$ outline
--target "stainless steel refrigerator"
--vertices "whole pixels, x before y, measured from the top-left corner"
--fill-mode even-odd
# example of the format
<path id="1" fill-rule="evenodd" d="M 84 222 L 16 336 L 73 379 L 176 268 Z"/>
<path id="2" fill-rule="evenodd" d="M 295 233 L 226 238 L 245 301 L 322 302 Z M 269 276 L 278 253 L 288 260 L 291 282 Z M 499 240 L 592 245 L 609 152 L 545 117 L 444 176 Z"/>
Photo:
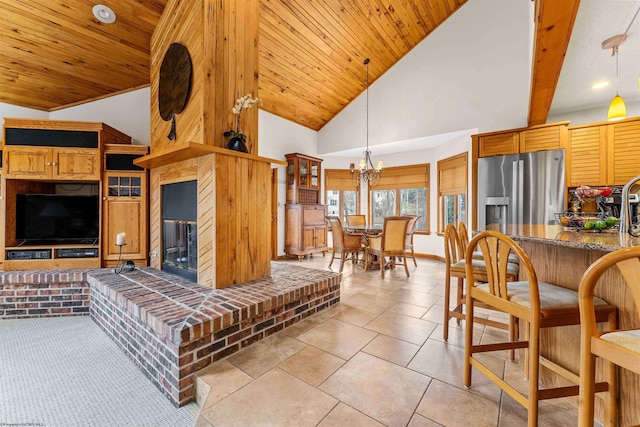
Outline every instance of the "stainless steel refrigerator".
<path id="1" fill-rule="evenodd" d="M 531 224 L 555 224 L 555 213 L 565 211 L 565 149 L 554 150 L 483 158 L 478 159 L 478 228 L 483 231 L 489 224 L 491 229 L 505 231 L 508 225 Z"/>

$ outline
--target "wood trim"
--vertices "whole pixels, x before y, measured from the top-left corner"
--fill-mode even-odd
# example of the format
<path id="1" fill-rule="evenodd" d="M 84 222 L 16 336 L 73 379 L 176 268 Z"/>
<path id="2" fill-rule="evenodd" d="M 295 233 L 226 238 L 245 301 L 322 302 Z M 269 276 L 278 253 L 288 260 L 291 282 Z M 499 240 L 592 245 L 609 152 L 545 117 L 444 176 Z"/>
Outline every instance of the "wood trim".
<path id="1" fill-rule="evenodd" d="M 542 124 L 546 122 L 570 39 L 573 27 L 581 0 L 536 0 L 535 7 L 535 28 L 534 53 L 528 123 L 529 126 Z"/>
<path id="2" fill-rule="evenodd" d="M 151 169 L 194 158 L 210 154 L 216 153 L 239 157 L 252 160 L 284 166 L 288 165 L 285 161 L 277 160 L 235 151 L 213 146 L 192 142 L 188 142 L 167 149 L 155 151 L 148 155 L 135 160 L 133 164 L 146 168 Z"/>

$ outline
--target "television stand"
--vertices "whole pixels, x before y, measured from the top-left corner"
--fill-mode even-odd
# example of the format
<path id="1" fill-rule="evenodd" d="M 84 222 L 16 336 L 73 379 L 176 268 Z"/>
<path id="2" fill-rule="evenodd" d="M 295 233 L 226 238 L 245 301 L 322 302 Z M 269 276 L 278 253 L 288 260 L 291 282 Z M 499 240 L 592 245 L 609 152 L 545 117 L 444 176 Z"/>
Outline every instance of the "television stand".
<path id="1" fill-rule="evenodd" d="M 5 254 L 4 270 L 40 270 L 63 269 L 90 268 L 100 268 L 101 266 L 99 255 L 99 245 L 46 245 L 28 246 L 21 245 L 14 247 L 6 247 Z"/>

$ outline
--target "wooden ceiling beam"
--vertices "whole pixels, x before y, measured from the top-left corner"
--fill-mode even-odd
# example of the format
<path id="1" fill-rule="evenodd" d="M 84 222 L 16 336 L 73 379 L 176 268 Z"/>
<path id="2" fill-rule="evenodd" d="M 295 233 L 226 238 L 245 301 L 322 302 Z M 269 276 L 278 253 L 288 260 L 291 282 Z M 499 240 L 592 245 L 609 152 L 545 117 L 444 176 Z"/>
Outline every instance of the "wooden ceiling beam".
<path id="1" fill-rule="evenodd" d="M 551 105 L 566 53 L 580 3 L 580 0 L 536 0 L 535 7 L 535 34 L 533 56 L 533 64 L 529 110 L 528 125 L 532 126 L 546 123 Z"/>

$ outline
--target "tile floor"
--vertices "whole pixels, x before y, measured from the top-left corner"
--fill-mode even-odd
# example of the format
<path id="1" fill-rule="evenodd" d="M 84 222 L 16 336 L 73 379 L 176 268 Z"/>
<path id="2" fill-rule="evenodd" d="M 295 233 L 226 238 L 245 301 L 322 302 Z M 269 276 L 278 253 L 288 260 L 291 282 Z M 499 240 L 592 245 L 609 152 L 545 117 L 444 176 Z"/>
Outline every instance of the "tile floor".
<path id="1" fill-rule="evenodd" d="M 462 386 L 463 346 L 464 329 L 452 321 L 448 344 L 442 340 L 444 273 L 443 263 L 434 260 L 418 259 L 418 267 L 410 266 L 411 277 L 407 278 L 402 267 L 387 273 L 382 280 L 378 271 L 365 271 L 346 262 L 343 272 L 340 303 L 312 316 L 201 371 L 199 378 L 212 387 L 203 405 L 196 426 L 380 426 L 526 426 L 526 410 L 478 372 L 474 372 L 472 388 L 467 390 Z M 560 426 L 577 425 L 577 411 L 569 401 L 553 400 L 541 403 L 539 425 L 544 426 Z M 519 389 L 526 390 L 526 384 L 518 365 L 506 360 L 506 353 L 489 353 L 484 356 L 493 371 L 516 382 Z M 479 325 L 476 335 L 481 342 L 488 343 L 504 336 L 504 331 Z M 316 255 L 297 264 L 326 270 L 330 258 Z"/>

